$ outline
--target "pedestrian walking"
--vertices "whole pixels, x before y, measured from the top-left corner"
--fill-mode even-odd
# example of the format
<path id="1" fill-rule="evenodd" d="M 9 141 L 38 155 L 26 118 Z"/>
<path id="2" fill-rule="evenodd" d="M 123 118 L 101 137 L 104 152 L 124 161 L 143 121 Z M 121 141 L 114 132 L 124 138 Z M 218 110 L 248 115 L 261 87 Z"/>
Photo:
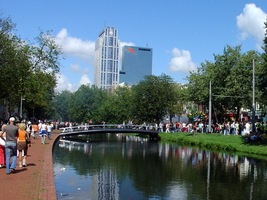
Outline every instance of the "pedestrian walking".
<path id="1" fill-rule="evenodd" d="M 3 128 L 3 130 L 6 134 L 5 152 L 6 158 L 6 174 L 15 173 L 17 157 L 17 142 L 18 132 L 18 128 L 15 124 L 15 118 L 13 117 L 12 116 L 9 120 L 9 124 Z"/>
<path id="2" fill-rule="evenodd" d="M 27 125 L 26 126 L 26 130 L 28 137 L 30 137 L 32 132 L 32 126 L 31 121 L 28 121 Z"/>
<path id="3" fill-rule="evenodd" d="M 2 131 L 3 129 L 3 127 L 7 126 L 5 124 L 2 126 L 2 130 L 0 131 L 0 168 L 6 167 L 5 166 L 6 159 L 5 156 L 5 140 L 6 142 L 5 132 Z"/>
<path id="4" fill-rule="evenodd" d="M 18 153 L 19 167 L 25 167 L 27 166 L 26 163 L 28 148 L 28 144 L 30 144 L 30 140 L 29 135 L 31 134 L 27 132 L 26 129 L 26 125 L 25 123 L 21 123 L 17 126 L 19 126 L 19 130 L 18 139 L 17 147 Z"/>
<path id="5" fill-rule="evenodd" d="M 47 125 L 44 123 L 43 123 L 38 127 L 40 127 L 40 131 L 41 139 L 42 144 L 45 144 L 45 142 L 47 134 Z"/>
<path id="6" fill-rule="evenodd" d="M 32 136 L 35 140 L 35 138 L 38 133 L 38 127 L 37 123 L 33 123 L 32 128 Z"/>
<path id="7" fill-rule="evenodd" d="M 52 128 L 53 128 L 51 123 L 48 123 L 47 126 L 47 134 L 49 141 L 51 138 Z"/>
<path id="8" fill-rule="evenodd" d="M 170 133 L 170 123 L 168 121 L 166 125 L 166 130 L 165 131 L 166 133 Z"/>

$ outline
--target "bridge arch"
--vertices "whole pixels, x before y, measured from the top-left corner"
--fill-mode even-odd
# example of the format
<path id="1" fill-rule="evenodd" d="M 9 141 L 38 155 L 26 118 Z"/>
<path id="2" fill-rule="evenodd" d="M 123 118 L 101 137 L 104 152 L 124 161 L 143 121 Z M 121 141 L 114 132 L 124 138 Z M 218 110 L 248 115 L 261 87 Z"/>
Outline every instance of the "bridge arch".
<path id="1" fill-rule="evenodd" d="M 117 128 L 90 128 L 85 130 L 80 128 L 70 127 L 72 128 L 68 127 L 64 129 L 63 128 L 61 133 L 57 135 L 57 137 L 54 142 L 54 144 L 61 138 L 65 136 L 74 136 L 90 134 L 98 134 L 117 133 L 134 133 L 136 134 L 149 136 L 149 141 L 159 141 L 160 139 L 159 135 L 157 134 L 160 132 L 152 130 L 136 129 Z"/>

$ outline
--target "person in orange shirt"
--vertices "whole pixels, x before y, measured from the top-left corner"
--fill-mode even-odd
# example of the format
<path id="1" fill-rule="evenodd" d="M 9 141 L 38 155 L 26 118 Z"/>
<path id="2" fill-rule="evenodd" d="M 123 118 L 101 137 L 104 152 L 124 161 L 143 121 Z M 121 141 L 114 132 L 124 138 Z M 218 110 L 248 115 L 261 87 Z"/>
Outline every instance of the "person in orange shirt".
<path id="1" fill-rule="evenodd" d="M 36 134 L 38 134 L 38 126 L 35 122 L 32 126 L 32 134 L 31 134 L 35 140 Z"/>
<path id="2" fill-rule="evenodd" d="M 25 123 L 21 123 L 18 125 L 19 129 L 18 141 L 17 145 L 18 153 L 19 167 L 26 167 L 26 160 L 27 156 L 28 146 L 27 138 L 29 138 L 29 136 L 27 136 L 26 128 L 26 124 Z"/>

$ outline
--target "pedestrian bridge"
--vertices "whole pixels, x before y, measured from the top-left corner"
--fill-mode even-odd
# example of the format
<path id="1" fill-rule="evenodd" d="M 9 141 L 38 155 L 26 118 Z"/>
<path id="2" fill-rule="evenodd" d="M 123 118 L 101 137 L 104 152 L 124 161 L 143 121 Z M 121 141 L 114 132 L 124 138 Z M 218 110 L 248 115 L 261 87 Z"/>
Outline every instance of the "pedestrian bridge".
<path id="1" fill-rule="evenodd" d="M 129 126 L 125 126 L 114 124 L 109 124 L 107 125 L 85 125 L 69 127 L 60 128 L 61 132 L 58 136 L 60 137 L 63 136 L 72 136 L 77 135 L 92 134 L 96 134 L 117 133 L 134 133 L 136 134 L 149 136 L 149 140 L 152 141 L 159 141 L 160 139 L 158 133 L 160 133 L 156 129 L 156 128 L 152 126 L 136 125 Z"/>

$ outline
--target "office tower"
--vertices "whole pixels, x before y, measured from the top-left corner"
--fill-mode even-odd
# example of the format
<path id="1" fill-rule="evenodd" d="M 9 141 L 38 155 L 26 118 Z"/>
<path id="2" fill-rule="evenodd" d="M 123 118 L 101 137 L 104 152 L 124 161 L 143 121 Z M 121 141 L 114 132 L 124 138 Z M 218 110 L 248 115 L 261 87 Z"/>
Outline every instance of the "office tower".
<path id="1" fill-rule="evenodd" d="M 119 83 L 119 66 L 118 61 L 119 53 L 118 34 L 118 30 L 113 27 L 106 27 L 99 35 L 99 37 L 95 45 L 95 83 L 96 87 L 110 91 Z"/>
<path id="2" fill-rule="evenodd" d="M 90 190 L 92 199 L 99 199 L 103 200 L 110 199 L 119 199 L 120 188 L 119 187 L 119 180 L 117 179 L 117 175 L 115 171 L 114 173 L 114 170 L 107 168 L 106 168 L 101 169 L 92 175 L 91 187 L 89 188 Z"/>
<path id="3" fill-rule="evenodd" d="M 137 84 L 142 80 L 144 80 L 144 77 L 152 74 L 152 49 L 150 48 L 139 47 L 131 46 L 124 46 L 122 52 L 122 68 L 120 72 L 120 78 L 119 83 L 124 83 L 130 86 L 136 84 Z"/>

